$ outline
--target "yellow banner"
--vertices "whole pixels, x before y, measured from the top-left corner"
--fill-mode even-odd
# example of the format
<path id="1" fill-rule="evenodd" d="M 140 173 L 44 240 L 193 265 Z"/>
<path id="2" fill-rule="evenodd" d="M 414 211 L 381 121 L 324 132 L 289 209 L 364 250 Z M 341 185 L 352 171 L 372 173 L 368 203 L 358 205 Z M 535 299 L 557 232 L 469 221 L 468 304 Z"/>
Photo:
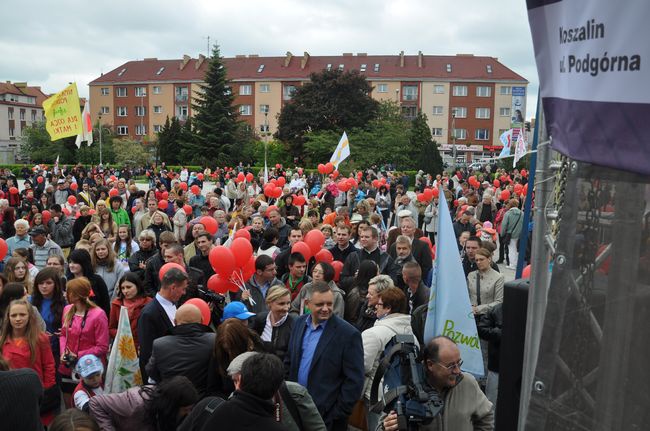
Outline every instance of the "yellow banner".
<path id="1" fill-rule="evenodd" d="M 50 136 L 52 141 L 71 136 L 75 136 L 83 132 L 79 99 L 77 90 L 76 83 L 72 83 L 62 91 L 47 99 L 43 103 L 43 107 L 46 120 L 46 128 Z"/>

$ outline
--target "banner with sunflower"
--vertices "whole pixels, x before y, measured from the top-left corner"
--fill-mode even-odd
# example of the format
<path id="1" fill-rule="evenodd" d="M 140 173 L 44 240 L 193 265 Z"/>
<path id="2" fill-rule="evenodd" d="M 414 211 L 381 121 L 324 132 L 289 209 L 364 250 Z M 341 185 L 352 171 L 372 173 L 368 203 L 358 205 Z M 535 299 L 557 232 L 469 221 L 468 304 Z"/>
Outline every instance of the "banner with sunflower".
<path id="1" fill-rule="evenodd" d="M 117 393 L 122 392 L 134 386 L 142 385 L 142 379 L 138 357 L 130 326 L 127 308 L 121 307 L 117 333 L 113 344 L 108 363 L 105 384 L 105 393 Z"/>

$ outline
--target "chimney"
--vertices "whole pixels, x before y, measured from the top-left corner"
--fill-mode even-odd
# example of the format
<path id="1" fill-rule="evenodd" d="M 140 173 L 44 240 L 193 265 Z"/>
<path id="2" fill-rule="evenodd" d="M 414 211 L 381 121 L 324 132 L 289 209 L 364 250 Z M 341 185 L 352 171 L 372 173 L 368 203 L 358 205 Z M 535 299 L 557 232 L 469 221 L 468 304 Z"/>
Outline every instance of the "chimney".
<path id="1" fill-rule="evenodd" d="M 342 53 L 342 56 L 345 57 L 349 57 L 353 56 L 353 53 Z"/>
<path id="2" fill-rule="evenodd" d="M 197 62 L 195 64 L 195 69 L 198 70 L 205 60 L 206 58 L 203 54 L 199 54 Z"/>
<path id="3" fill-rule="evenodd" d="M 310 56 L 308 52 L 304 52 L 303 59 L 302 57 L 301 64 L 301 70 L 304 70 L 309 60 Z"/>
<path id="4" fill-rule="evenodd" d="M 258 58 L 259 56 L 259 54 L 249 54 L 248 57 L 251 58 Z"/>
<path id="5" fill-rule="evenodd" d="M 239 54 L 234 57 L 237 59 L 243 59 L 247 58 L 247 55 Z"/>
<path id="6" fill-rule="evenodd" d="M 15 84 L 14 82 L 14 86 L 18 88 L 26 88 L 27 86 L 27 82 L 16 82 Z"/>
<path id="7" fill-rule="evenodd" d="M 422 68 L 423 66 L 423 55 L 422 51 L 418 51 L 418 68 Z"/>
<path id="8" fill-rule="evenodd" d="M 184 55 L 182 60 L 180 64 L 180 70 L 183 70 L 184 68 L 188 63 L 191 59 L 191 57 L 187 55 Z"/>
<path id="9" fill-rule="evenodd" d="M 403 68 L 404 66 L 405 61 L 404 56 L 404 51 L 401 51 L 400 54 L 400 67 Z"/>
<path id="10" fill-rule="evenodd" d="M 367 53 L 363 52 L 358 52 L 357 55 L 359 57 L 366 57 L 367 55 Z"/>
<path id="11" fill-rule="evenodd" d="M 284 60 L 284 67 L 288 67 L 290 63 L 293 56 L 291 52 L 287 51 L 286 56 Z"/>

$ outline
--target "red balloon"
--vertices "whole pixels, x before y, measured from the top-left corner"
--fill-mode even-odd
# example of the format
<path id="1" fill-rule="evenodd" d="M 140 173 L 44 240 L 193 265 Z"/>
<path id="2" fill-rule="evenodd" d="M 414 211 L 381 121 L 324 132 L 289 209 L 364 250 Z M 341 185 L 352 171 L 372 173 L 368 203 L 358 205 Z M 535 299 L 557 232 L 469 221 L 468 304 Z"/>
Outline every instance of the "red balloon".
<path id="1" fill-rule="evenodd" d="M 324 248 L 319 251 L 314 256 L 316 262 L 324 262 L 329 263 L 331 264 L 334 260 L 332 255 L 330 251 Z"/>
<path id="2" fill-rule="evenodd" d="M 120 195 L 118 189 L 114 188 L 112 188 L 109 192 L 109 196 L 112 197 Z"/>
<path id="3" fill-rule="evenodd" d="M 76 191 L 78 188 L 78 184 L 76 183 L 71 183 L 70 185 L 70 189 L 74 191 Z"/>
<path id="4" fill-rule="evenodd" d="M 437 198 L 439 195 L 439 189 L 437 188 L 433 189 L 432 190 L 432 194 L 433 198 Z"/>
<path id="5" fill-rule="evenodd" d="M 77 201 L 76 197 L 71 195 L 71 196 L 68 197 L 67 201 L 70 205 L 74 205 L 78 202 Z"/>
<path id="6" fill-rule="evenodd" d="M 159 273 L 159 279 L 162 280 L 167 271 L 173 268 L 179 269 L 185 273 L 186 273 L 186 269 L 182 265 L 175 263 L 171 262 L 167 262 L 169 263 L 166 263 L 160 268 Z"/>
<path id="7" fill-rule="evenodd" d="M 199 173 L 198 172 L 197 177 L 200 181 L 203 181 L 204 177 L 204 174 L 203 173 Z"/>
<path id="8" fill-rule="evenodd" d="M 325 173 L 330 173 L 334 171 L 334 166 L 331 162 L 327 162 L 329 163 L 325 164 Z"/>
<path id="9" fill-rule="evenodd" d="M 275 199 L 280 198 L 281 195 L 282 197 L 282 188 L 278 187 L 276 187 L 273 189 L 273 193 L 272 197 L 277 198 Z"/>
<path id="10" fill-rule="evenodd" d="M 168 191 L 164 191 L 161 196 L 163 200 L 167 200 L 169 196 L 169 192 Z"/>
<path id="11" fill-rule="evenodd" d="M 265 215 L 268 219 L 268 217 L 271 211 L 278 211 L 279 209 L 276 205 L 272 205 L 268 207 L 266 211 Z"/>
<path id="12" fill-rule="evenodd" d="M 507 201 L 510 197 L 510 191 L 508 190 L 503 190 L 500 195 L 500 200 L 503 201 Z"/>
<path id="13" fill-rule="evenodd" d="M 349 191 L 351 187 L 349 183 L 345 180 L 342 180 L 337 183 L 337 185 L 338 189 L 343 192 L 345 192 Z"/>
<path id="14" fill-rule="evenodd" d="M 162 210 L 166 210 L 167 209 L 169 204 L 167 200 L 163 200 L 158 202 L 158 208 Z"/>
<path id="15" fill-rule="evenodd" d="M 326 174 L 326 168 L 324 164 L 319 164 L 317 168 L 319 173 L 324 174 Z"/>
<path id="16" fill-rule="evenodd" d="M 282 165 L 278 163 L 275 165 L 276 169 L 280 169 L 282 166 Z"/>
<path id="17" fill-rule="evenodd" d="M 251 240 L 251 236 L 249 231 L 248 230 L 244 228 L 245 229 L 240 229 L 235 232 L 234 237 L 235 239 L 239 238 L 243 238 L 249 241 Z"/>
<path id="18" fill-rule="evenodd" d="M 9 189 L 9 193 L 13 195 L 14 195 L 19 193 L 18 188 L 14 187 L 12 187 Z"/>
<path id="19" fill-rule="evenodd" d="M 117 177 L 113 175 L 111 175 L 110 178 L 111 181 L 116 181 L 117 179 Z"/>
<path id="20" fill-rule="evenodd" d="M 187 191 L 188 190 L 188 186 L 186 182 L 181 182 L 180 184 L 180 188 L 184 191 Z"/>
<path id="21" fill-rule="evenodd" d="M 198 185 L 192 185 L 190 188 L 191 193 L 195 195 L 199 195 L 201 192 L 201 190 Z"/>
<path id="22" fill-rule="evenodd" d="M 88 212 L 89 215 L 94 215 L 96 213 L 95 209 L 90 209 Z"/>
<path id="23" fill-rule="evenodd" d="M 216 233 L 218 229 L 218 222 L 213 217 L 207 216 L 203 216 L 198 222 L 204 226 L 206 231 L 210 233 L 212 235 L 216 234 Z"/>
<path id="24" fill-rule="evenodd" d="M 40 185 L 41 182 L 42 184 L 44 180 L 43 177 L 39 176 L 37 177 L 37 181 Z"/>
<path id="25" fill-rule="evenodd" d="M 274 184 L 272 185 L 277 186 L 277 180 L 274 178 L 273 178 L 269 180 L 269 183 Z"/>
<path id="26" fill-rule="evenodd" d="M 8 246 L 4 239 L 0 238 L 0 259 L 3 259 L 6 255 L 8 251 Z"/>
<path id="27" fill-rule="evenodd" d="M 224 295 L 230 290 L 232 283 L 226 279 L 225 279 L 217 274 L 213 274 L 208 280 L 207 285 L 208 289 L 214 292 Z"/>
<path id="28" fill-rule="evenodd" d="M 298 196 L 294 196 L 293 200 L 293 204 L 296 206 L 301 207 L 299 206 L 304 206 L 306 202 L 306 200 L 305 196 L 301 195 L 296 195 Z"/>
<path id="29" fill-rule="evenodd" d="M 424 195 L 426 201 L 430 201 L 433 198 L 434 194 L 433 189 L 425 188 L 422 194 Z"/>
<path id="30" fill-rule="evenodd" d="M 132 215 L 133 214 L 135 214 L 137 210 L 137 209 L 135 206 L 131 208 Z"/>
<path id="31" fill-rule="evenodd" d="M 498 179 L 495 179 L 493 182 L 494 187 L 499 188 L 501 183 L 500 182 Z"/>
<path id="32" fill-rule="evenodd" d="M 191 206 L 187 204 L 186 203 L 183 207 L 184 211 L 188 216 L 192 214 L 192 210 L 193 211 Z"/>
<path id="33" fill-rule="evenodd" d="M 277 178 L 276 183 L 280 188 L 284 187 L 284 186 L 286 183 L 286 178 L 282 176 L 281 176 Z"/>
<path id="34" fill-rule="evenodd" d="M 251 182 L 254 180 L 254 176 L 251 172 L 247 173 L 245 179 L 246 177 L 246 181 Z"/>
<path id="35" fill-rule="evenodd" d="M 312 252 L 310 247 L 309 246 L 309 245 L 302 241 L 299 241 L 292 246 L 291 253 L 297 253 L 295 252 L 302 254 L 306 261 L 309 261 L 312 256 Z"/>
<path id="36" fill-rule="evenodd" d="M 230 249 L 224 246 L 216 246 L 209 252 L 209 261 L 215 272 L 225 278 L 228 278 L 236 267 L 235 257 Z"/>
<path id="37" fill-rule="evenodd" d="M 235 260 L 235 264 L 237 268 L 241 268 L 248 262 L 250 258 L 253 254 L 253 249 L 250 241 L 245 238 L 235 238 L 230 245 L 230 249 L 233 255 Z"/>
<path id="38" fill-rule="evenodd" d="M 183 304 L 189 304 L 193 305 L 197 307 L 201 313 L 202 319 L 202 324 L 207 326 L 210 322 L 211 318 L 211 314 L 210 309 L 207 303 L 203 300 L 199 298 L 192 298 L 188 300 Z"/>
<path id="39" fill-rule="evenodd" d="M 332 175 L 333 179 L 339 178 L 338 177 L 340 174 L 338 170 L 336 170 L 332 172 Z"/>
<path id="40" fill-rule="evenodd" d="M 338 261 L 334 261 L 330 263 L 333 267 L 335 271 L 334 281 L 337 282 L 339 281 L 341 272 L 342 272 L 343 266 L 343 262 Z"/>
<path id="41" fill-rule="evenodd" d="M 374 188 L 379 188 L 381 185 L 380 181 L 375 179 L 375 180 L 371 181 L 373 182 L 371 183 Z"/>
<path id="42" fill-rule="evenodd" d="M 305 234 L 304 241 L 309 247 L 312 255 L 315 255 L 322 249 L 325 242 L 325 236 L 321 231 L 317 229 L 313 229 Z"/>
<path id="43" fill-rule="evenodd" d="M 244 281 L 246 282 L 250 280 L 250 279 L 256 271 L 255 264 L 255 258 L 256 257 L 252 256 L 251 257 L 247 263 L 246 263 L 242 269 L 242 276 Z"/>
<path id="44" fill-rule="evenodd" d="M 235 180 L 237 183 L 245 181 L 245 176 L 243 172 L 239 172 L 239 173 Z"/>
<path id="45" fill-rule="evenodd" d="M 42 216 L 43 224 L 48 224 L 51 218 L 51 214 L 49 210 L 46 210 L 42 211 Z"/>
<path id="46" fill-rule="evenodd" d="M 418 193 L 416 196 L 417 200 L 420 202 L 425 202 L 427 200 L 425 195 L 422 193 Z"/>
<path id="47" fill-rule="evenodd" d="M 520 184 L 515 184 L 514 187 L 514 191 L 515 195 L 520 195 L 522 194 L 523 186 Z"/>
<path id="48" fill-rule="evenodd" d="M 531 266 L 530 264 L 523 268 L 522 274 L 522 278 L 527 279 L 529 279 L 531 274 Z"/>

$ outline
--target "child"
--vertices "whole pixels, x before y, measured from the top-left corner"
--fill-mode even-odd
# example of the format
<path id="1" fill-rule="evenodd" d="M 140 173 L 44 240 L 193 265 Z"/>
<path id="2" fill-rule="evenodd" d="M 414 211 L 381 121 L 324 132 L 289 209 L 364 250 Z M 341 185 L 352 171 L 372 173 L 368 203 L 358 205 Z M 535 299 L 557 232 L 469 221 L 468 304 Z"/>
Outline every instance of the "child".
<path id="1" fill-rule="evenodd" d="M 100 359 L 94 355 L 89 354 L 81 357 L 77 363 L 75 369 L 76 373 L 80 376 L 80 381 L 73 392 L 74 406 L 88 414 L 89 409 L 89 400 L 96 395 L 100 395 L 104 393 L 103 386 L 102 375 L 104 371 L 104 367 Z"/>
<path id="2" fill-rule="evenodd" d="M 132 240 L 130 225 L 123 224 L 118 227 L 118 237 L 113 246 L 118 262 L 124 267 L 125 271 L 129 271 L 128 258 L 139 250 L 139 246 L 136 242 Z"/>

